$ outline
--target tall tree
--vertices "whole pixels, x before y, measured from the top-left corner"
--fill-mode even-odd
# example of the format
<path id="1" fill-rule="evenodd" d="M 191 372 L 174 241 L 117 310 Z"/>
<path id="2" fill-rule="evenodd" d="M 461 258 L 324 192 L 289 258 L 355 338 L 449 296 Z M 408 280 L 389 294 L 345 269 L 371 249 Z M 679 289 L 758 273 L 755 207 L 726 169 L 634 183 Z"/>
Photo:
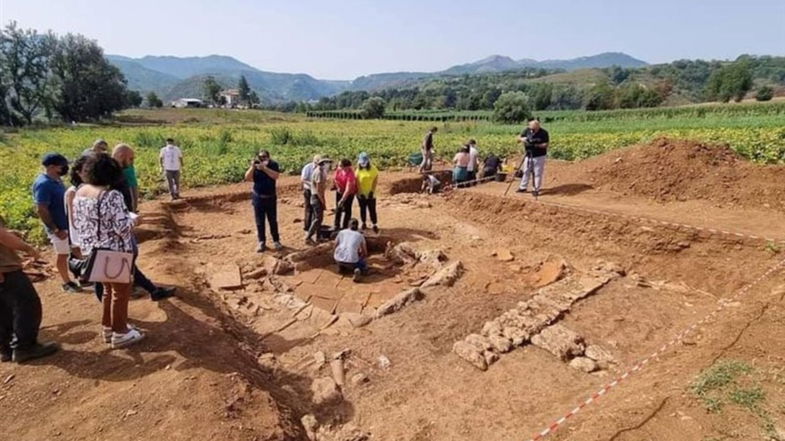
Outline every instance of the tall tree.
<path id="1" fill-rule="evenodd" d="M 152 108 L 160 108 L 164 105 L 163 104 L 162 100 L 152 91 L 147 94 L 146 100 L 147 98 L 147 105 Z"/>
<path id="2" fill-rule="evenodd" d="M 220 100 L 220 91 L 222 90 L 222 86 L 216 81 L 214 76 L 207 76 L 203 83 L 203 91 L 205 100 L 210 102 L 215 105 L 219 104 Z"/>
<path id="3" fill-rule="evenodd" d="M 119 69 L 108 62 L 104 57 L 103 51 L 96 42 L 81 35 L 68 34 L 58 39 L 51 63 L 51 69 L 57 80 L 58 93 L 54 108 L 64 121 L 85 121 L 110 116 L 113 112 L 123 109 L 127 104 L 127 92 L 125 79 Z"/>
<path id="4" fill-rule="evenodd" d="M 16 22 L 11 22 L 0 33 L 0 80 L 5 91 L 5 103 L 11 124 L 32 123 L 37 114 L 42 110 L 49 114 L 56 95 L 56 80 L 51 73 L 49 67 L 49 62 L 56 44 L 56 39 L 53 34 L 42 35 L 33 30 L 23 30 L 18 28 Z"/>
<path id="5" fill-rule="evenodd" d="M 241 102 L 244 103 L 250 107 L 250 94 L 251 90 L 246 79 L 244 75 L 241 75 L 238 84 L 239 97 Z"/>

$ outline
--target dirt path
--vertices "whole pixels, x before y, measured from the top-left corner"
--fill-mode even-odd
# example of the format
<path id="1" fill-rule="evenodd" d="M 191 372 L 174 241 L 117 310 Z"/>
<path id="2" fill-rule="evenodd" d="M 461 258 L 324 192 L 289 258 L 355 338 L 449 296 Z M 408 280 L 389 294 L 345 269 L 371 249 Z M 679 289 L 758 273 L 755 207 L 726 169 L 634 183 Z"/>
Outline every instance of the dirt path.
<path id="1" fill-rule="evenodd" d="M 168 439 L 307 440 L 300 418 L 311 413 L 328 430 L 322 441 L 358 439 L 336 433 L 337 428 L 353 426 L 379 440 L 492 440 L 527 439 L 701 318 L 784 257 L 762 240 L 652 223 L 642 217 L 764 237 L 785 238 L 780 211 L 723 205 L 704 200 L 658 202 L 588 187 L 586 182 L 572 180 L 568 165 L 552 165 L 541 205 L 526 195 L 501 196 L 506 184 L 492 183 L 433 197 L 388 192 L 410 186 L 411 174 L 384 172 L 380 204 L 381 239 L 395 243 L 407 242 L 419 250 L 441 250 L 449 262 L 461 261 L 466 270 L 454 286 L 425 289 L 422 299 L 358 329 L 340 320 L 325 326 L 317 313 L 308 318 L 280 303 L 281 283 L 299 300 L 340 292 L 345 298 L 365 296 L 364 311 L 377 309 L 367 299 L 389 299 L 425 274 L 415 266 L 395 266 L 378 254 L 372 260 L 380 275 L 357 287 L 334 275 L 328 260 L 316 260 L 292 274 L 244 280 L 237 290 L 217 290 L 208 283 L 215 268 L 235 264 L 244 275 L 268 264 L 268 257 L 256 254 L 253 220 L 246 184 L 191 191 L 183 203 L 149 202 L 143 205 L 141 266 L 156 282 L 178 286 L 178 298 L 157 304 L 143 298 L 132 302 L 131 319 L 149 332 L 149 338 L 136 349 L 112 352 L 97 340 L 99 307 L 90 294 L 67 296 L 57 291 L 54 280 L 36 284 L 45 307 L 43 337 L 64 343 L 63 353 L 27 366 L 0 364 L 0 425 L 16 439 L 111 440 L 164 437 Z M 784 275 L 776 272 L 612 392 L 584 410 L 552 436 L 556 440 L 723 439 L 774 439 L 785 426 L 783 292 Z M 610 352 L 616 361 L 611 367 L 587 375 L 538 347 L 529 344 L 505 354 L 484 373 L 453 354 L 452 345 L 536 293 L 543 262 L 556 257 L 568 263 L 564 277 L 584 277 L 602 261 L 618 265 L 626 275 L 613 280 L 560 315 L 556 321 Z M 751 368 L 747 381 L 766 396 L 747 408 L 727 398 L 723 412 L 711 413 L 690 387 L 701 372 L 726 360 L 744 360 Z M 300 198 L 296 177 L 281 181 L 279 216 L 285 255 L 303 250 Z M 311 381 L 330 376 L 329 355 L 346 349 L 346 379 L 362 374 L 368 382 L 346 381 L 341 400 L 317 404 Z M 600 209 L 608 216 L 578 211 L 572 207 Z M 313 359 L 320 351 L 329 359 L 322 365 Z M 312 276 L 317 290 L 304 296 Z M 380 366 L 381 355 L 391 364 Z"/>

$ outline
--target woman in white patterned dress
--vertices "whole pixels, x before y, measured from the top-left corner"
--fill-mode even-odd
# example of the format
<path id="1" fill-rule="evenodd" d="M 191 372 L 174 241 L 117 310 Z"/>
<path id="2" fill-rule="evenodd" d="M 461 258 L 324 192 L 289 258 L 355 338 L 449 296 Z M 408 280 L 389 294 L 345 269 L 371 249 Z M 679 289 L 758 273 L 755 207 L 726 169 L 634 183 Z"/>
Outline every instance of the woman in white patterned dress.
<path id="1" fill-rule="evenodd" d="M 108 155 L 102 153 L 89 156 L 83 167 L 84 184 L 77 191 L 73 201 L 73 220 L 81 248 L 85 256 L 89 256 L 94 248 L 104 248 L 121 252 L 132 252 L 132 230 L 134 222 L 128 213 L 121 193 L 110 188 L 122 178 L 122 170 L 118 163 Z M 102 324 L 104 340 L 114 348 L 126 347 L 143 339 L 144 335 L 137 329 L 128 325 L 128 304 L 132 285 L 120 283 L 105 283 L 104 287 Z"/>

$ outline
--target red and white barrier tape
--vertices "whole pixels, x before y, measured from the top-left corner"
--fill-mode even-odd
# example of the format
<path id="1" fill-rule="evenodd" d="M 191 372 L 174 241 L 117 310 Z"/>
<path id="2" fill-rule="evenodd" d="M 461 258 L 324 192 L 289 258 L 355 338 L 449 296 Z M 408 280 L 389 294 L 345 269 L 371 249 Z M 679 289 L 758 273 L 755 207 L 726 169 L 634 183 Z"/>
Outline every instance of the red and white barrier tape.
<path id="1" fill-rule="evenodd" d="M 755 280 L 748 284 L 727 300 L 719 300 L 717 308 L 705 316 L 699 321 L 693 324 L 674 337 L 671 341 L 663 345 L 656 351 L 636 364 L 613 381 L 607 384 L 582 402 L 576 407 L 562 417 L 556 420 L 546 428 L 535 435 L 529 441 L 537 441 L 542 439 L 553 433 L 569 419 L 577 414 L 585 407 L 594 402 L 614 388 L 633 374 L 640 371 L 654 359 L 659 357 L 670 348 L 684 339 L 688 334 L 715 317 L 718 314 L 727 307 L 728 303 L 745 294 L 751 289 L 775 272 L 785 266 L 785 259 L 771 268 Z"/>

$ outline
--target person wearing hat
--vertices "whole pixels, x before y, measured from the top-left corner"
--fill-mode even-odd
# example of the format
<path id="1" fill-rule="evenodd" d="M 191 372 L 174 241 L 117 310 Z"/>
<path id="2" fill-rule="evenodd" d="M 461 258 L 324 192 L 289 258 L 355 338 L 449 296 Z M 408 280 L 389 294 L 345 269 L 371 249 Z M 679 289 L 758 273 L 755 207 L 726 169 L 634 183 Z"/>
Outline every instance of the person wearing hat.
<path id="1" fill-rule="evenodd" d="M 311 185 L 311 179 L 313 170 L 322 159 L 321 155 L 314 155 L 313 160 L 303 167 L 301 173 L 301 181 L 303 186 L 304 206 L 303 230 L 307 232 L 309 230 L 312 219 L 312 212 L 310 204 L 310 200 L 312 192 Z"/>
<path id="2" fill-rule="evenodd" d="M 363 151 L 358 158 L 358 168 L 356 172 L 356 177 L 358 189 L 357 197 L 360 208 L 360 214 L 363 230 L 367 229 L 367 214 L 370 214 L 370 219 L 372 223 L 374 232 L 378 233 L 376 203 L 375 193 L 378 180 L 378 169 L 371 163 L 369 155 Z"/>
<path id="3" fill-rule="evenodd" d="M 305 243 L 309 245 L 314 245 L 319 238 L 318 234 L 321 228 L 326 207 L 326 201 L 325 194 L 327 186 L 328 176 L 328 172 L 330 168 L 331 160 L 326 157 L 322 157 L 316 165 L 312 172 L 311 181 L 311 193 L 310 204 L 312 212 L 312 218 L 311 223 L 306 235 Z"/>
<path id="4" fill-rule="evenodd" d="M 38 251 L 5 228 L 4 220 L 0 216 L 0 362 L 14 361 L 19 363 L 51 355 L 59 349 L 55 343 L 42 343 L 37 340 L 42 316 L 42 308 L 39 296 L 30 280 L 23 271 L 22 261 L 16 252 L 20 251 L 34 258 L 38 258 Z"/>
<path id="5" fill-rule="evenodd" d="M 256 251 L 260 253 L 266 250 L 265 218 L 270 226 L 270 231 L 273 241 L 273 246 L 276 251 L 280 251 L 283 247 L 280 241 L 277 218 L 277 203 L 276 182 L 280 175 L 280 168 L 277 162 L 271 159 L 269 151 L 262 149 L 253 160 L 245 175 L 245 181 L 253 182 L 252 197 L 252 202 L 254 210 L 257 230 L 258 245 Z"/>
<path id="6" fill-rule="evenodd" d="M 72 293 L 81 291 L 80 285 L 71 280 L 68 265 L 68 257 L 70 252 L 68 219 L 66 213 L 64 196 L 66 189 L 61 178 L 68 173 L 69 167 L 67 159 L 59 153 L 47 153 L 42 160 L 44 171 L 35 180 L 32 187 L 33 198 L 36 205 L 38 215 L 44 225 L 48 237 L 56 253 L 56 265 L 61 278 L 63 291 Z"/>

